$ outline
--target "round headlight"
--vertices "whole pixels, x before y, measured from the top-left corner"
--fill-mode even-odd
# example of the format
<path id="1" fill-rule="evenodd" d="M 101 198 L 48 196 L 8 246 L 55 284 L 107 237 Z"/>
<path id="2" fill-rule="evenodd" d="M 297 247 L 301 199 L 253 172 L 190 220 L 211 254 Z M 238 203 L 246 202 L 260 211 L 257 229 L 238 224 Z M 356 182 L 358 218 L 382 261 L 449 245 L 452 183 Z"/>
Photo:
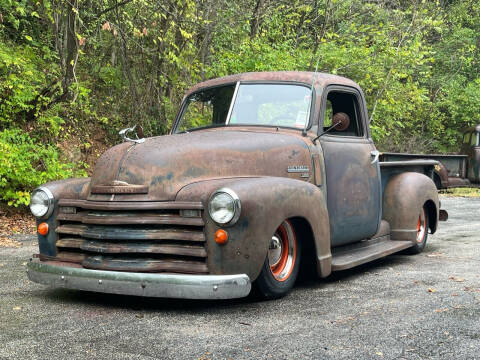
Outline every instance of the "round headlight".
<path id="1" fill-rule="evenodd" d="M 216 223 L 221 224 L 226 224 L 230 225 L 236 222 L 239 218 L 241 209 L 239 197 L 232 190 L 225 188 L 218 190 L 211 195 L 208 208 L 210 216 Z"/>
<path id="2" fill-rule="evenodd" d="M 38 188 L 31 194 L 30 203 L 30 209 L 32 213 L 35 217 L 48 217 L 52 213 L 53 209 L 53 201 L 54 197 L 50 190 L 46 188 Z"/>

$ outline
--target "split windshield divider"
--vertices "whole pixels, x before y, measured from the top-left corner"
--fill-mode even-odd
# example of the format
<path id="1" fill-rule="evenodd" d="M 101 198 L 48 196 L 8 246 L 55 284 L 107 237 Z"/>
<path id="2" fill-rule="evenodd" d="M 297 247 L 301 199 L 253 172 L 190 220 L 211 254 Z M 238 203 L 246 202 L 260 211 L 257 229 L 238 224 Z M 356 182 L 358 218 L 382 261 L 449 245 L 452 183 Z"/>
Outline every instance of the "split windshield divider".
<path id="1" fill-rule="evenodd" d="M 230 122 L 231 115 L 233 110 L 233 107 L 235 103 L 239 87 L 240 83 L 240 81 L 237 81 L 236 84 L 232 98 L 226 120 L 225 125 L 228 125 Z"/>

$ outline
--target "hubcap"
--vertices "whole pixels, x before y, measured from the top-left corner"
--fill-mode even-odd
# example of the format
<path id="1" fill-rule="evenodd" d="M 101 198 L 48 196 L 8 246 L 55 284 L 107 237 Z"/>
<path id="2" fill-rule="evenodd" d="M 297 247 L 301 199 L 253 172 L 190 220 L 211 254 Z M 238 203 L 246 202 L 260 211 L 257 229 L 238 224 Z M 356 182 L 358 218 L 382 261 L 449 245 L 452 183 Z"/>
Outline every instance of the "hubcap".
<path id="1" fill-rule="evenodd" d="M 281 258 L 282 252 L 282 243 L 276 233 L 274 236 L 273 234 L 271 241 L 268 254 L 270 266 L 274 266 L 278 264 Z"/>
<path id="2" fill-rule="evenodd" d="M 271 272 L 275 279 L 279 281 L 284 281 L 288 279 L 294 267 L 296 256 L 296 240 L 294 230 L 292 226 L 288 221 L 284 221 L 279 227 L 272 237 L 269 248 L 268 255 L 269 264 Z"/>

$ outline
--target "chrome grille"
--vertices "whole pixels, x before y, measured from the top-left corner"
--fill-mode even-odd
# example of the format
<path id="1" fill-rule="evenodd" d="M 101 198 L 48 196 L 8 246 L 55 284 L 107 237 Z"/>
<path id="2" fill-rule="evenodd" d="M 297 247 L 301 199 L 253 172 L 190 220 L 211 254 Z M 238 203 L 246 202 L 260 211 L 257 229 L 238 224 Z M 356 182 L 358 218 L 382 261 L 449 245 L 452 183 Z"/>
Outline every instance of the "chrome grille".
<path id="1" fill-rule="evenodd" d="M 201 203 L 193 202 L 107 202 L 61 199 L 59 203 L 56 219 L 58 224 L 55 230 L 58 236 L 56 243 L 57 253 L 55 260 L 72 262 L 80 264 L 85 268 L 121 271 L 150 272 L 208 273 L 206 243 L 203 229 L 204 223 L 201 216 L 203 208 Z M 180 215 L 181 210 L 196 210 L 198 217 L 184 217 Z"/>

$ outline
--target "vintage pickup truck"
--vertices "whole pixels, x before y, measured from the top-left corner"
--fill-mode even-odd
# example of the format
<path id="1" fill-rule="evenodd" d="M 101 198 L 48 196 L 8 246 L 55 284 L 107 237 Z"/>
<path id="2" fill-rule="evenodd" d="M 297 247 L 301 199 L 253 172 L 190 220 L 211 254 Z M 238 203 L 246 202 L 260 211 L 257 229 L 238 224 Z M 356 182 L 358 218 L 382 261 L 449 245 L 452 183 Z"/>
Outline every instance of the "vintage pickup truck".
<path id="1" fill-rule="evenodd" d="M 462 187 L 480 184 L 480 125 L 468 129 L 464 132 L 462 144 L 460 150 L 460 154 L 456 155 L 417 154 L 399 153 L 391 153 L 385 152 L 380 155 L 380 161 L 404 161 L 408 160 L 429 159 L 439 161 L 435 168 L 433 179 L 438 189 L 442 189 L 456 187 Z"/>
<path id="2" fill-rule="evenodd" d="M 92 177 L 51 182 L 35 190 L 31 197 L 31 211 L 37 217 L 39 252 L 28 264 L 28 276 L 32 281 L 56 287 L 113 293 L 159 297 L 209 299 L 237 298 L 247 296 L 253 288 L 261 295 L 271 299 L 286 294 L 294 284 L 301 266 L 321 277 L 401 251 L 417 254 L 424 249 L 429 231 L 434 234 L 439 220 L 446 218 L 446 211 L 441 211 L 436 188 L 432 178 L 436 160 L 382 162 L 370 136 L 366 106 L 362 92 L 356 83 L 343 77 L 309 72 L 265 72 L 240 74 L 202 82 L 188 91 L 169 135 L 144 139 L 128 138 L 128 132 L 122 132 L 126 141 L 103 154 L 97 163 Z"/>

